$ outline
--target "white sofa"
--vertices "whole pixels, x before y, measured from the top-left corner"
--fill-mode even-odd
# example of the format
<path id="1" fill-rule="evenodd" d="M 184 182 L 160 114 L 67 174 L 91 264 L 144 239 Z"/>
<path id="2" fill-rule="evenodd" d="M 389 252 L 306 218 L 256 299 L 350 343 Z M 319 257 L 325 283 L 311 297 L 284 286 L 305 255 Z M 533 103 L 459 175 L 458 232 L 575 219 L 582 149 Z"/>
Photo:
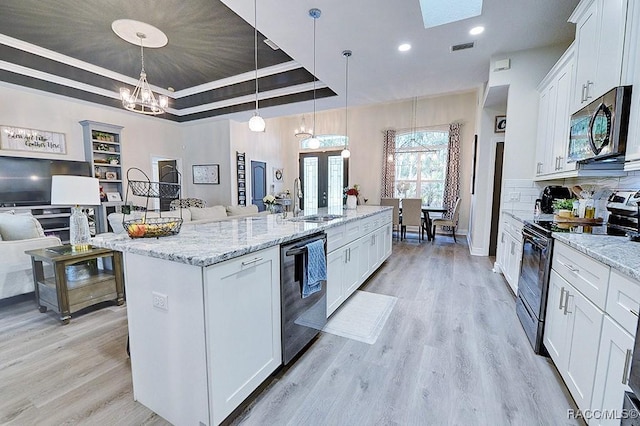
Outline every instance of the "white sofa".
<path id="1" fill-rule="evenodd" d="M 219 205 L 215 206 L 200 208 L 196 207 L 192 207 L 163 212 L 161 213 L 162 217 L 182 217 L 183 221 L 183 225 L 190 224 L 196 224 L 214 222 L 232 219 L 268 214 L 268 211 L 259 212 L 257 205 L 243 206 L 226 206 Z M 125 215 L 121 213 L 112 213 L 108 215 L 108 221 L 115 234 L 122 234 L 126 233 L 122 221 L 140 218 L 145 213 L 139 212 L 134 212 L 131 214 Z M 146 218 L 157 218 L 160 214 L 155 212 L 146 212 Z"/>
<path id="2" fill-rule="evenodd" d="M 37 220 L 30 215 L 5 213 L 0 213 L 0 300 L 34 291 L 31 257 L 24 251 L 61 245 L 61 241 L 58 237 L 50 236 L 45 236 L 41 226 Z"/>

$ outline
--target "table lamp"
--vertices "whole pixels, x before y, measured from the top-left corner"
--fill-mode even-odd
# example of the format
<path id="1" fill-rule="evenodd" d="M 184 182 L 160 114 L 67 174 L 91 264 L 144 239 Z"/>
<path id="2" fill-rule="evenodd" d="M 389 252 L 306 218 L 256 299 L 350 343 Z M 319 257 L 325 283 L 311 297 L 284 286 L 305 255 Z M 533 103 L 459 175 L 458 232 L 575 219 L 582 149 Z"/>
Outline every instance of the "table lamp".
<path id="1" fill-rule="evenodd" d="M 65 175 L 53 175 L 51 189 L 51 205 L 73 205 L 70 220 L 70 242 L 73 251 L 84 251 L 90 249 L 89 242 L 91 237 L 89 229 L 88 219 L 80 206 L 100 205 L 100 196 L 99 183 L 98 179 L 90 177 Z"/>

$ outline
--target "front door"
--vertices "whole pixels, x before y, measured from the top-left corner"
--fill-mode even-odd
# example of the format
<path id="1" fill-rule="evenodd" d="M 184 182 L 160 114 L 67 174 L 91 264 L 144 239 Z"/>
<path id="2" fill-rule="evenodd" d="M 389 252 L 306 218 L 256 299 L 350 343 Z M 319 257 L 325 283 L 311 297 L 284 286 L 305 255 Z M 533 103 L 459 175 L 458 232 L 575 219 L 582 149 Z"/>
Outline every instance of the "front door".
<path id="1" fill-rule="evenodd" d="M 348 184 L 348 160 L 341 157 L 341 151 L 330 151 L 332 152 L 310 153 L 301 153 L 299 159 L 299 172 L 303 194 L 301 205 L 302 209 L 311 211 L 318 208 L 339 206 L 343 204 L 343 193 L 344 189 Z"/>
<path id="2" fill-rule="evenodd" d="M 159 181 L 167 183 L 178 183 L 178 176 L 177 169 L 176 160 L 163 160 L 158 162 L 158 167 Z M 173 199 L 164 198 L 160 198 L 160 211 L 168 211 L 170 208 L 170 204 Z"/>
<path id="3" fill-rule="evenodd" d="M 266 163 L 257 161 L 251 161 L 251 168 L 252 190 L 252 203 L 258 206 L 259 211 L 264 211 L 265 207 L 263 199 L 266 194 Z"/>

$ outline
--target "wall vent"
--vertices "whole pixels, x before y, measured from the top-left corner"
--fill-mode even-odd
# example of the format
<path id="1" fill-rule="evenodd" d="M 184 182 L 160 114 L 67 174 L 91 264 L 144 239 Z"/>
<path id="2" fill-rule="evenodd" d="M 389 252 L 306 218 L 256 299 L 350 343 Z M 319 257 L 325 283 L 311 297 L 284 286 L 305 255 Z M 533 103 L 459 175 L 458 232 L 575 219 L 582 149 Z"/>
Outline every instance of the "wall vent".
<path id="1" fill-rule="evenodd" d="M 451 46 L 451 51 L 453 52 L 461 50 L 469 49 L 474 47 L 474 42 L 468 42 L 470 43 L 465 43 Z"/>
<path id="2" fill-rule="evenodd" d="M 265 39 L 264 42 L 266 44 L 274 50 L 278 50 L 280 49 L 279 46 L 269 39 Z"/>

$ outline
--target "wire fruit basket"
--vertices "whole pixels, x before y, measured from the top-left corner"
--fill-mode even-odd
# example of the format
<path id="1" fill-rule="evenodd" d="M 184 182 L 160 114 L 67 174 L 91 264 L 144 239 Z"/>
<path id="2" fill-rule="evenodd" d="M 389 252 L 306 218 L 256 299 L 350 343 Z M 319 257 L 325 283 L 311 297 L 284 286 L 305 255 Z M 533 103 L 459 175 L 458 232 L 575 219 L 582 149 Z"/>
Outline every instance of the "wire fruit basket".
<path id="1" fill-rule="evenodd" d="M 164 236 L 175 235 L 179 233 L 183 220 L 177 217 L 160 217 L 156 218 L 144 218 L 124 221 L 123 225 L 127 232 L 131 238 L 156 238 Z"/>
<path id="2" fill-rule="evenodd" d="M 149 205 L 149 198 L 171 199 L 171 200 L 180 198 L 180 173 L 174 168 L 160 178 L 163 179 L 166 175 L 176 174 L 178 183 L 164 182 L 152 182 L 143 170 L 134 167 L 127 170 L 127 179 L 128 183 L 127 194 L 125 201 L 126 206 L 129 194 L 145 198 L 146 203 L 142 217 L 128 220 L 123 220 L 123 226 L 131 238 L 156 238 L 178 234 L 183 222 L 181 210 L 180 217 L 162 217 L 162 212 L 158 212 L 158 217 L 148 217 L 147 213 Z M 139 174 L 143 175 L 145 179 L 130 179 L 130 172 L 135 171 Z"/>

